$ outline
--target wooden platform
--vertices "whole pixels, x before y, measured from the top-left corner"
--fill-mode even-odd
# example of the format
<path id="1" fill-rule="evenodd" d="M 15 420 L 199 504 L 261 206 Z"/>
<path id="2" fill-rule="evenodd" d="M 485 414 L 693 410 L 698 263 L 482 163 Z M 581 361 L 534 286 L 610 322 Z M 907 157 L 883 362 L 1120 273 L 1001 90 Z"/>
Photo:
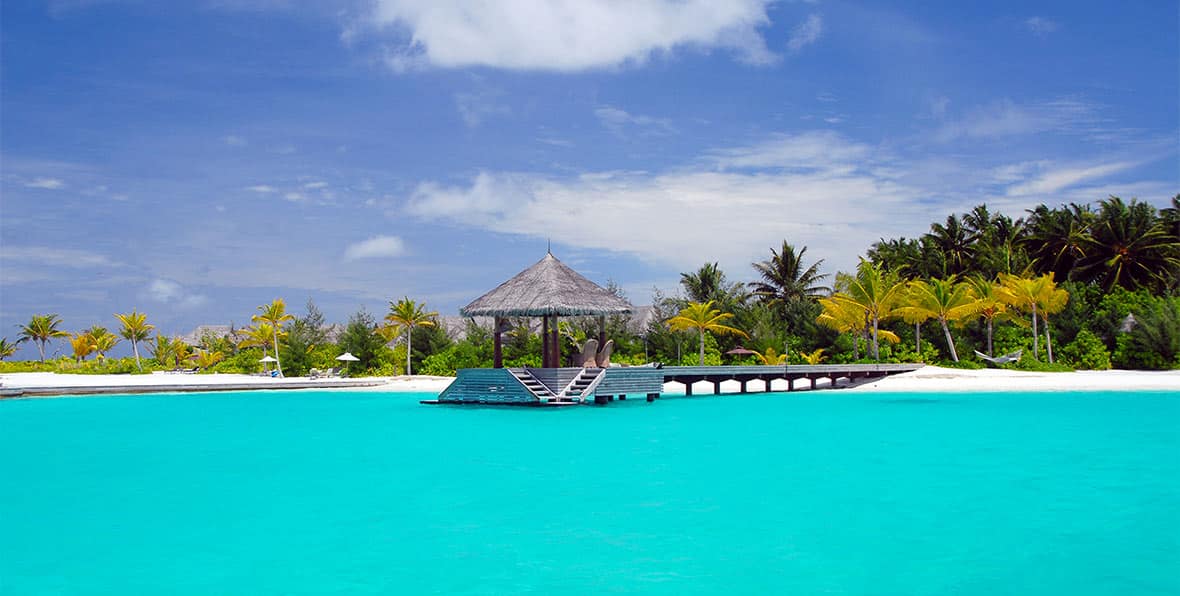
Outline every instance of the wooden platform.
<path id="1" fill-rule="evenodd" d="M 924 365 L 918 364 L 848 364 L 842 365 L 740 366 L 670 367 L 622 367 L 602 369 L 565 368 L 459 369 L 455 381 L 434 400 L 422 400 L 423 404 L 464 404 L 538 406 L 562 406 L 589 403 L 605 404 L 616 399 L 640 398 L 652 401 L 660 397 L 665 383 L 681 383 L 685 388 L 685 395 L 693 395 L 692 384 L 704 381 L 713 384 L 713 394 L 720 394 L 721 383 L 734 380 L 740 384 L 740 393 L 747 393 L 749 381 L 762 381 L 763 391 L 771 391 L 771 381 L 786 381 L 786 391 L 847 387 L 872 379 L 915 370 Z M 806 381 L 806 387 L 799 386 L 800 381 Z M 821 387 L 816 381 L 825 381 Z"/>
<path id="2" fill-rule="evenodd" d="M 919 369 L 924 364 L 832 364 L 834 365 L 744 366 L 666 367 L 662 369 L 665 381 L 684 384 L 686 395 L 693 395 L 692 384 L 703 381 L 713 383 L 715 395 L 720 393 L 720 383 L 726 381 L 737 381 L 740 385 L 740 393 L 747 393 L 749 382 L 755 380 L 763 381 L 765 390 L 769 392 L 770 383 L 777 380 L 787 382 L 787 391 L 803 389 L 796 384 L 801 380 L 806 381 L 808 391 L 818 389 L 817 380 L 827 380 L 826 388 L 836 388 L 854 385 L 872 379 Z"/>

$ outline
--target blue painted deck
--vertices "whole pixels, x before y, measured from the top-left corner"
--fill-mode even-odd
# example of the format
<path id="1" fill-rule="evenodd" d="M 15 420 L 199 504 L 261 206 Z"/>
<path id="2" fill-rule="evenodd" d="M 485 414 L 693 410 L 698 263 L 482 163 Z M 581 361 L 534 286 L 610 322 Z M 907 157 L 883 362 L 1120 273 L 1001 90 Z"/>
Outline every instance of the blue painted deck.
<path id="1" fill-rule="evenodd" d="M 664 383 L 679 383 L 685 386 L 685 395 L 693 395 L 693 384 L 703 381 L 713 383 L 713 394 L 720 394 L 720 384 L 728 380 L 740 383 L 740 393 L 747 393 L 749 381 L 761 381 L 763 390 L 770 391 L 771 381 L 786 381 L 787 391 L 821 388 L 816 381 L 825 381 L 824 386 L 830 388 L 852 385 L 864 380 L 917 370 L 922 364 L 846 364 L 838 365 L 656 367 L 623 367 L 600 369 L 566 368 L 460 369 L 456 378 L 435 400 L 427 400 L 422 403 L 552 406 L 593 402 L 600 403 L 631 397 L 644 397 L 650 401 L 662 394 Z M 799 386 L 805 380 L 807 387 Z"/>

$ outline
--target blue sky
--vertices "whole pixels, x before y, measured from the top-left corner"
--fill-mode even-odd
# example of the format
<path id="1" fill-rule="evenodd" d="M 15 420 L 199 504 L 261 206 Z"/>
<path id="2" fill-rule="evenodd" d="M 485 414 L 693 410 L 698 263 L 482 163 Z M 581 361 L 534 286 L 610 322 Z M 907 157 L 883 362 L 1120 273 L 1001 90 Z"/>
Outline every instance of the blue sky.
<path id="1" fill-rule="evenodd" d="M 5 1 L 0 7 L 0 334 L 12 338 L 32 313 L 59 312 L 70 330 L 114 322 L 112 313 L 138 308 L 165 333 L 185 333 L 198 323 L 247 323 L 256 306 L 282 296 L 298 313 L 309 296 L 335 321 L 363 306 L 382 314 L 389 299 L 408 295 L 447 315 L 541 257 L 550 238 L 556 255 L 594 280 L 618 282 L 637 305 L 649 302 L 653 286 L 674 292 L 679 273 L 718 260 L 733 280 L 751 279 L 750 265 L 786 239 L 825 261 L 825 271 L 847 270 L 878 237 L 919 236 L 934 221 L 982 202 L 1014 216 L 1039 203 L 1089 202 L 1114 194 L 1161 204 L 1179 191 L 1177 6 L 1172 2 L 853 3 L 684 0 L 463 2 L 455 0 L 121 2 L 113 0 Z"/>

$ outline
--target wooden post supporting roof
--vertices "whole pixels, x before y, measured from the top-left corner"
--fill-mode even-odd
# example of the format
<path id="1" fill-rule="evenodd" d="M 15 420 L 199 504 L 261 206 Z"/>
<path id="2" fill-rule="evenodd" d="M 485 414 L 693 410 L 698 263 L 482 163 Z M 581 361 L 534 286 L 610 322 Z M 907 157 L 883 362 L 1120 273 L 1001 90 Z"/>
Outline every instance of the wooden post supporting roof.
<path id="1" fill-rule="evenodd" d="M 497 315 L 494 319 L 494 343 L 493 364 L 493 368 L 503 368 L 502 349 L 502 331 L 503 319 Z"/>
<path id="2" fill-rule="evenodd" d="M 551 363 L 552 367 L 557 368 L 562 367 L 560 339 L 558 323 L 558 315 L 552 315 L 552 325 L 550 330 L 551 336 L 550 344 L 552 352 L 551 359 Z"/>
<path id="3" fill-rule="evenodd" d="M 550 340 L 549 317 L 547 315 L 542 317 L 542 368 L 551 368 L 550 360 L 551 356 Z"/>

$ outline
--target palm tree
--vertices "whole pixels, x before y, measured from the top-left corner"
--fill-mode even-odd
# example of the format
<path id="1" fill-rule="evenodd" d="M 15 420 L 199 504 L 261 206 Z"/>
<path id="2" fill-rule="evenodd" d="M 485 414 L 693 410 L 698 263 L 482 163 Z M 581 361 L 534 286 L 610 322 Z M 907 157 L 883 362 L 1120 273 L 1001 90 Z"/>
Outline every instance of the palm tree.
<path id="1" fill-rule="evenodd" d="M 1019 218 L 1015 220 L 1003 215 L 997 215 L 993 221 L 993 234 L 990 245 L 994 249 L 1002 251 L 1003 259 L 1002 273 L 1011 273 L 1014 266 L 1025 267 L 1028 256 L 1019 248 L 1026 234 L 1025 220 Z M 997 266 L 995 274 L 1001 272 Z"/>
<path id="2" fill-rule="evenodd" d="M 32 340 L 38 347 L 41 362 L 45 361 L 45 346 L 51 339 L 65 337 L 69 337 L 69 333 L 58 328 L 62 321 L 57 314 L 48 314 L 46 315 L 33 315 L 29 323 L 20 327 L 21 331 L 18 337 L 20 341 L 27 340 Z"/>
<path id="3" fill-rule="evenodd" d="M 803 263 L 803 257 L 808 248 L 802 246 L 798 251 L 784 240 L 780 251 L 771 250 L 771 258 L 766 261 L 751 264 L 763 280 L 749 283 L 754 295 L 759 296 L 767 305 L 784 307 L 790 303 L 816 297 L 822 293 L 830 292 L 829 288 L 819 285 L 822 279 L 828 276 L 819 273 L 819 268 L 823 261 L 822 259 L 806 268 Z"/>
<path id="4" fill-rule="evenodd" d="M 990 358 L 993 354 L 993 340 L 994 322 L 1009 318 L 1008 306 L 1015 302 L 1015 297 L 1002 285 L 979 276 L 974 276 L 967 279 L 966 283 L 970 284 L 978 302 L 979 309 L 977 314 L 986 321 L 987 345 L 987 354 Z"/>
<path id="5" fill-rule="evenodd" d="M 704 366 L 704 335 L 706 331 L 721 335 L 735 335 L 741 337 L 749 337 L 745 332 L 729 326 L 724 323 L 735 316 L 731 313 L 723 313 L 719 310 L 713 308 L 714 301 L 711 300 L 703 303 L 691 302 L 675 316 L 667 321 L 672 331 L 691 330 L 699 331 L 699 360 L 700 366 Z"/>
<path id="6" fill-rule="evenodd" d="M 895 273 L 883 271 L 880 267 L 866 260 L 861 259 L 855 276 L 843 275 L 838 278 L 845 291 L 832 294 L 832 300 L 845 302 L 861 310 L 872 332 L 873 358 L 879 360 L 880 323 L 895 316 L 894 309 L 905 292 L 905 285 Z"/>
<path id="7" fill-rule="evenodd" d="M 1058 312 L 1063 309 L 1068 299 L 1068 293 L 1058 289 L 1054 280 L 1054 274 L 1052 272 L 1036 277 L 1025 277 L 1003 274 L 999 278 L 1006 291 L 1012 295 L 1012 304 L 1021 310 L 1031 314 L 1032 322 L 1034 358 L 1039 358 L 1039 337 L 1038 320 L 1045 315 L 1045 308 L 1053 309 L 1052 312 Z"/>
<path id="8" fill-rule="evenodd" d="M 434 319 L 438 316 L 438 312 L 425 312 L 426 302 L 420 304 L 406 297 L 396 302 L 390 300 L 390 310 L 385 319 L 394 332 L 404 329 L 406 333 L 406 374 L 411 376 L 412 332 L 413 327 L 430 327 L 435 325 Z"/>
<path id="9" fill-rule="evenodd" d="M 285 335 L 285 333 L 279 333 L 274 330 L 273 326 L 268 323 L 260 322 L 253 326 L 247 327 L 242 330 L 243 338 L 240 342 L 240 347 L 261 347 L 263 351 L 263 357 L 268 356 L 268 350 L 272 345 L 276 345 L 277 338 Z"/>
<path id="10" fill-rule="evenodd" d="M 285 312 L 285 303 L 280 297 L 268 304 L 257 307 L 260 313 L 253 316 L 252 321 L 259 323 L 265 323 L 270 325 L 274 342 L 275 350 L 276 367 L 281 378 L 283 375 L 278 346 L 279 333 L 283 323 L 294 319 L 294 316 Z"/>
<path id="11" fill-rule="evenodd" d="M 96 325 L 85 331 L 93 340 L 94 351 L 97 353 L 98 360 L 104 360 L 106 353 L 113 349 L 118 342 L 118 337 L 110 332 L 104 327 Z"/>
<path id="12" fill-rule="evenodd" d="M 903 238 L 887 240 L 882 239 L 872 245 L 867 252 L 868 259 L 885 270 L 896 272 L 900 276 L 908 279 L 925 274 L 927 267 L 923 266 L 923 254 L 921 241 Z"/>
<path id="13" fill-rule="evenodd" d="M 688 301 L 702 303 L 709 301 L 713 301 L 723 308 L 729 309 L 745 301 L 746 297 L 741 283 L 730 283 L 716 262 L 703 264 L 697 271 L 690 273 L 682 273 L 680 282 L 685 291 Z"/>
<path id="14" fill-rule="evenodd" d="M 859 337 L 866 334 L 867 326 L 867 315 L 865 310 L 849 299 L 837 299 L 833 297 L 818 299 L 822 309 L 821 314 L 816 318 L 817 323 L 841 333 L 848 332 L 852 334 L 854 354 L 854 360 L 859 360 Z"/>
<path id="15" fill-rule="evenodd" d="M 207 369 L 212 367 L 223 360 L 224 360 L 224 354 L 220 351 L 199 350 L 195 355 L 196 365 L 202 369 Z"/>
<path id="16" fill-rule="evenodd" d="M 1169 233 L 1153 206 L 1133 199 L 1128 205 L 1121 198 L 1113 196 L 1100 202 L 1099 211 L 1087 241 L 1087 253 L 1078 264 L 1084 279 L 1095 282 L 1108 291 L 1118 285 L 1131 290 L 1143 287 L 1158 290 L 1168 285 L 1170 273 L 1180 266 L 1180 240 Z"/>
<path id="17" fill-rule="evenodd" d="M 1180 239 L 1180 194 L 1178 194 L 1170 200 L 1170 206 L 1165 208 L 1161 209 L 1160 214 L 1161 219 L 1166 231 L 1175 238 Z"/>
<path id="18" fill-rule="evenodd" d="M 824 348 L 819 348 L 809 353 L 805 352 L 801 354 L 805 363 L 809 365 L 817 365 L 821 363 L 824 358 L 823 354 L 825 350 Z"/>
<path id="19" fill-rule="evenodd" d="M 1049 363 L 1054 363 L 1049 321 L 1048 316 L 1063 311 L 1068 302 L 1070 296 L 1066 290 L 1056 286 L 1050 276 L 1045 283 L 1039 298 L 1039 308 L 1044 322 L 1047 352 Z"/>
<path id="20" fill-rule="evenodd" d="M 1038 273 L 1053 272 L 1062 279 L 1073 279 L 1075 264 L 1086 256 L 1088 248 L 1092 243 L 1090 230 L 1095 215 L 1089 206 L 1072 203 L 1067 207 L 1060 209 L 1051 209 L 1043 204 L 1031 211 L 1027 225 L 1029 232 L 1025 239 L 1033 265 Z"/>
<path id="21" fill-rule="evenodd" d="M 82 332 L 71 336 L 68 340 L 71 346 L 76 361 L 81 362 L 87 356 L 95 351 L 95 342 L 93 337 L 87 332 Z"/>
<path id="22" fill-rule="evenodd" d="M 949 328 L 949 323 L 958 321 L 977 312 L 979 306 L 970 284 L 957 281 L 955 275 L 945 279 L 934 279 L 929 281 L 915 280 L 910 282 L 907 290 L 906 305 L 897 309 L 902 316 L 909 314 L 937 319 L 942 327 L 952 359 L 956 362 L 960 361 Z"/>
<path id="23" fill-rule="evenodd" d="M 134 355 L 136 360 L 137 368 L 142 371 L 140 359 L 140 355 L 138 351 L 138 342 L 144 341 L 148 338 L 150 333 L 155 327 L 146 322 L 146 314 L 138 313 L 136 309 L 130 313 L 113 315 L 120 321 L 122 327 L 119 333 L 122 337 L 132 342 Z"/>
<path id="24" fill-rule="evenodd" d="M 970 265 L 975 254 L 975 241 L 979 238 L 978 234 L 970 229 L 955 214 L 947 217 L 945 226 L 934 222 L 931 226 L 931 232 L 924 236 L 938 251 L 943 256 L 943 275 L 962 273 Z"/>
<path id="25" fill-rule="evenodd" d="M 9 343 L 8 338 L 0 338 L 0 360 L 10 357 L 15 354 L 16 351 L 19 344 L 24 339 L 20 339 L 13 343 Z"/>
<path id="26" fill-rule="evenodd" d="M 777 353 L 774 347 L 769 347 L 763 352 L 754 351 L 754 355 L 758 357 L 759 361 L 764 365 L 780 365 L 786 363 L 787 355 L 786 353 L 781 354 Z"/>
<path id="27" fill-rule="evenodd" d="M 156 334 L 156 343 L 152 346 L 153 358 L 162 366 L 168 366 L 179 367 L 182 361 L 186 360 L 192 357 L 190 346 L 178 337 L 170 338 L 164 335 Z"/>

